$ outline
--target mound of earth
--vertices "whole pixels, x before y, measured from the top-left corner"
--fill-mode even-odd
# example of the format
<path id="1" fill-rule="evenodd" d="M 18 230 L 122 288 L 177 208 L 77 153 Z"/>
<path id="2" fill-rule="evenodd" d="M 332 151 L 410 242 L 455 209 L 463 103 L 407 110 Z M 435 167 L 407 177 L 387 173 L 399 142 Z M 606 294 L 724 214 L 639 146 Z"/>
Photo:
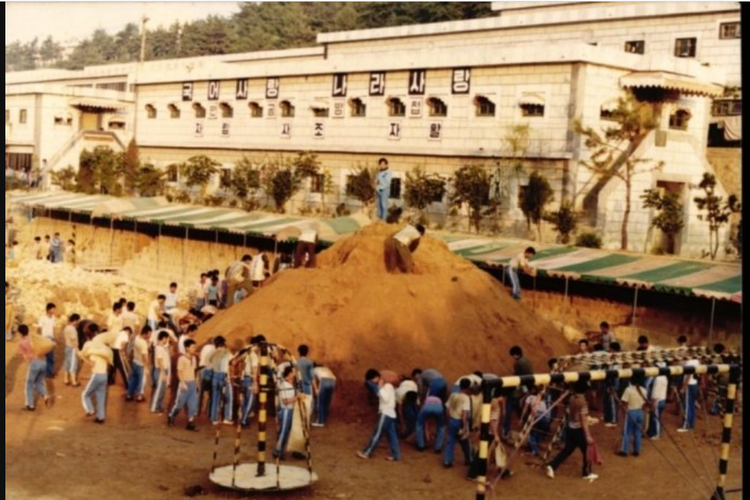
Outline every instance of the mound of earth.
<path id="1" fill-rule="evenodd" d="M 467 261 L 451 253 L 443 242 L 426 236 L 414 255 L 415 273 L 411 275 L 390 275 L 384 269 L 384 243 L 397 227 L 377 223 L 338 243 L 318 257 L 318 269 L 297 269 L 281 273 L 241 304 L 219 315 L 201 330 L 201 341 L 216 335 L 224 335 L 237 347 L 253 334 L 264 333 L 269 340 L 293 348 L 302 342 L 311 345 L 313 358 L 331 366 L 342 379 L 359 381 L 367 368 L 373 367 L 406 373 L 415 367 L 436 367 L 451 380 L 474 370 L 502 374 L 509 374 L 513 365 L 508 353 L 511 346 L 520 344 L 539 372 L 545 370 L 547 358 L 568 351 L 570 344 L 555 326 L 538 316 L 525 304 L 514 301 L 500 283 Z"/>
<path id="2" fill-rule="evenodd" d="M 254 334 L 263 333 L 271 341 L 295 350 L 298 344 L 307 343 L 313 359 L 329 365 L 343 381 L 361 381 L 366 370 L 371 367 L 409 373 L 415 367 L 439 369 L 451 381 L 475 370 L 502 375 L 512 373 L 512 360 L 507 352 L 514 345 L 521 345 L 537 371 L 546 371 L 546 360 L 558 353 L 568 352 L 571 346 L 557 328 L 535 314 L 528 305 L 514 300 L 501 284 L 469 262 L 451 253 L 444 242 L 426 236 L 414 254 L 415 274 L 387 274 L 384 262 L 384 243 L 399 227 L 377 223 L 338 243 L 319 255 L 317 269 L 296 269 L 282 272 L 242 303 L 218 315 L 200 330 L 199 341 L 218 335 L 226 336 L 231 346 L 237 347 Z"/>

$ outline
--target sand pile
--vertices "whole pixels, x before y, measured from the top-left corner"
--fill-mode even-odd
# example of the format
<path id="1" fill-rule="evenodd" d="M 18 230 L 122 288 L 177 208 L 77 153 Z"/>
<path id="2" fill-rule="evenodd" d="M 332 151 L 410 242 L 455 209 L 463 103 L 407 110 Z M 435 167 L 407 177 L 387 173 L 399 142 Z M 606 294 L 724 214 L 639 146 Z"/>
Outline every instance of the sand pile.
<path id="1" fill-rule="evenodd" d="M 440 369 L 451 380 L 475 370 L 500 374 L 509 374 L 513 363 L 507 352 L 515 344 L 522 346 L 538 371 L 546 370 L 546 360 L 557 353 L 568 353 L 571 345 L 552 324 L 535 315 L 528 304 L 515 302 L 501 284 L 468 262 L 452 254 L 443 242 L 425 236 L 414 256 L 415 275 L 389 275 L 384 269 L 384 241 L 398 229 L 378 222 L 319 255 L 319 269 L 297 269 L 283 272 L 241 304 L 221 313 L 201 329 L 199 341 L 221 334 L 237 344 L 255 333 L 264 333 L 268 339 L 294 349 L 302 342 L 311 345 L 313 359 L 329 364 L 343 380 L 360 382 L 367 368 L 389 369 L 408 374 L 415 367 Z"/>
<path id="2" fill-rule="evenodd" d="M 24 322 L 35 324 L 44 311 L 47 303 L 52 302 L 57 305 L 59 316 L 66 316 L 77 312 L 83 317 L 103 322 L 111 310 L 112 303 L 122 297 L 137 303 L 136 311 L 143 315 L 154 298 L 153 294 L 133 286 L 120 277 L 113 275 L 87 272 L 66 264 L 52 264 L 46 261 L 28 260 L 6 262 L 6 281 L 10 282 L 13 295 L 17 294 L 16 303 L 19 307 Z"/>

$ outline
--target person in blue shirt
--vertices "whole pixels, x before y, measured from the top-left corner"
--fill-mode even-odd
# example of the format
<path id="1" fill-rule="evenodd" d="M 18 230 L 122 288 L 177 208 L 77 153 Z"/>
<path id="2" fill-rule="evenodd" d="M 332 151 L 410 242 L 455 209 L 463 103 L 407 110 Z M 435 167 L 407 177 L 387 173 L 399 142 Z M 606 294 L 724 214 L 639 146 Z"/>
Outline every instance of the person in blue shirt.
<path id="1" fill-rule="evenodd" d="M 379 165 L 379 170 L 376 177 L 377 215 L 378 219 L 385 221 L 388 214 L 388 200 L 390 197 L 392 174 L 389 169 L 388 160 L 385 158 L 381 158 L 378 163 Z"/>
<path id="2" fill-rule="evenodd" d="M 302 384 L 302 392 L 306 395 L 313 395 L 314 364 L 308 357 L 309 351 L 309 347 L 303 344 L 298 347 L 298 351 L 299 357 L 296 364 L 299 372 Z"/>

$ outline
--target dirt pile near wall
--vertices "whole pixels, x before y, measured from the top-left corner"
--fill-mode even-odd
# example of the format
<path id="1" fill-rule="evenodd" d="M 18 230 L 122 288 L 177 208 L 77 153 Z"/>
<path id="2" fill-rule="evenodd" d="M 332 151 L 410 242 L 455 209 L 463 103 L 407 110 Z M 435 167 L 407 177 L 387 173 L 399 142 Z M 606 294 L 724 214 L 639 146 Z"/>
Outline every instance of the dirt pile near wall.
<path id="1" fill-rule="evenodd" d="M 537 371 L 545 371 L 547 359 L 557 353 L 567 353 L 571 346 L 552 324 L 535 315 L 528 304 L 515 302 L 502 285 L 467 261 L 452 254 L 444 243 L 426 236 L 414 255 L 415 273 L 410 275 L 390 275 L 384 269 L 384 242 L 397 228 L 379 222 L 338 243 L 319 256 L 317 269 L 298 269 L 282 272 L 241 304 L 221 313 L 201 329 L 199 340 L 204 341 L 213 336 L 224 335 L 234 347 L 256 333 L 264 333 L 269 340 L 296 350 L 298 344 L 305 343 L 311 346 L 313 359 L 331 366 L 343 381 L 359 383 L 368 368 L 390 369 L 408 374 L 416 367 L 440 369 L 450 381 L 478 369 L 488 373 L 507 374 L 512 370 L 512 360 L 508 354 L 510 347 L 517 344 L 527 353 Z"/>

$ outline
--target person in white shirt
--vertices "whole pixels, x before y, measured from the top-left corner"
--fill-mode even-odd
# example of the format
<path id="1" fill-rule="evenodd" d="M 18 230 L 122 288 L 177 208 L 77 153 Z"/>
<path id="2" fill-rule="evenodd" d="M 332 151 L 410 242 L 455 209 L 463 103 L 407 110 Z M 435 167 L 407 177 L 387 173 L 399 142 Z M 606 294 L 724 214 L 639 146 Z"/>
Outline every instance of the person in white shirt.
<path id="1" fill-rule="evenodd" d="M 157 299 L 150 304 L 147 316 L 148 324 L 152 331 L 156 331 L 160 322 L 165 320 L 169 317 L 166 314 L 165 308 L 166 296 L 164 295 L 159 295 Z"/>
<path id="2" fill-rule="evenodd" d="M 226 273 L 227 287 L 227 308 L 235 304 L 235 295 L 238 290 L 242 288 L 247 290 L 252 289 L 251 272 L 251 265 L 253 258 L 249 255 L 244 255 L 241 260 L 234 263 L 228 268 Z"/>
<path id="3" fill-rule="evenodd" d="M 195 336 L 199 327 L 195 324 L 190 324 L 185 333 L 179 337 L 178 344 L 178 354 L 183 355 L 187 353 L 185 346 L 186 341 L 191 340 L 195 340 Z"/>
<path id="4" fill-rule="evenodd" d="M 113 303 L 112 310 L 107 319 L 107 331 L 112 332 L 119 333 L 123 329 L 122 306 L 120 301 Z"/>
<path id="5" fill-rule="evenodd" d="M 317 417 L 312 426 L 317 427 L 325 427 L 330 413 L 330 407 L 336 387 L 336 378 L 330 368 L 322 366 L 318 366 L 314 368 L 313 391 L 316 398 L 316 407 Z"/>
<path id="6" fill-rule="evenodd" d="M 364 459 L 369 459 L 374 452 L 384 434 L 387 435 L 390 444 L 391 454 L 387 459 L 391 461 L 397 461 L 401 459 L 399 444 L 396 427 L 396 408 L 395 389 L 390 383 L 386 383 L 381 377 L 380 373 L 377 370 L 369 369 L 366 375 L 366 382 L 372 391 L 376 393 L 379 401 L 378 423 L 367 446 L 364 450 L 357 452 L 357 456 Z"/>
<path id="7" fill-rule="evenodd" d="M 659 440 L 661 433 L 661 427 L 662 415 L 666 406 L 667 395 L 668 391 L 668 377 L 665 375 L 660 375 L 655 378 L 650 391 L 651 408 L 650 421 L 647 436 L 652 440 Z M 661 369 L 667 367 L 665 362 L 660 361 L 655 363 L 655 366 Z"/>
<path id="8" fill-rule="evenodd" d="M 109 383 L 111 385 L 115 384 L 116 373 L 119 372 L 123 380 L 124 385 L 127 390 L 130 378 L 129 371 L 129 364 L 127 358 L 127 347 L 130 342 L 130 339 L 133 333 L 129 327 L 122 328 L 117 335 L 113 347 L 114 365 L 110 372 Z"/>
<path id="9" fill-rule="evenodd" d="M 40 335 L 56 343 L 55 335 L 55 331 L 57 320 L 57 313 L 56 306 L 53 302 L 46 305 L 46 314 L 39 319 L 37 327 L 38 326 Z M 45 374 L 46 378 L 54 378 L 55 349 L 52 349 L 46 356 L 45 362 L 46 360 Z"/>
<path id="10" fill-rule="evenodd" d="M 126 309 L 122 314 L 122 322 L 123 328 L 128 327 L 130 328 L 132 332 L 136 333 L 141 331 L 141 322 L 139 317 L 135 312 L 136 304 L 132 301 L 127 303 Z"/>
<path id="11" fill-rule="evenodd" d="M 158 336 L 154 354 L 154 377 L 156 384 L 152 395 L 151 412 L 157 414 L 164 414 L 164 402 L 167 389 L 169 385 L 171 372 L 171 361 L 168 350 L 169 340 L 169 333 L 165 331 L 161 331 Z"/>
<path id="12" fill-rule="evenodd" d="M 200 274 L 200 278 L 195 287 L 195 296 L 196 302 L 195 307 L 198 311 L 206 305 L 207 305 L 206 298 L 206 291 L 208 280 L 208 275 L 205 273 Z"/>
<path id="13" fill-rule="evenodd" d="M 319 226 L 317 222 L 309 222 L 303 227 L 296 246 L 294 260 L 294 267 L 297 268 L 303 267 L 316 268 L 316 246 L 318 242 L 318 234 Z"/>
<path id="14" fill-rule="evenodd" d="M 126 400 L 131 402 L 135 397 L 135 401 L 142 402 L 146 399 L 144 397 L 146 374 L 146 367 L 148 363 L 149 349 L 149 340 L 152 333 L 149 326 L 145 326 L 138 337 L 134 339 L 132 351 L 132 367 Z"/>
<path id="15" fill-rule="evenodd" d="M 211 413 L 211 404 L 212 388 L 213 372 L 210 365 L 210 360 L 216 349 L 213 338 L 209 338 L 207 343 L 203 347 L 200 352 L 198 365 L 199 373 L 198 377 L 200 386 L 199 393 L 199 414 L 201 413 L 203 406 L 204 398 L 207 393 L 208 396 L 207 407 L 209 416 Z"/>
<path id="16" fill-rule="evenodd" d="M 233 366 L 241 366 L 239 371 L 242 373 L 241 380 L 242 384 L 241 388 L 242 398 L 241 413 L 240 422 L 243 427 L 248 427 L 251 414 L 255 400 L 255 396 L 259 391 L 259 379 L 260 359 L 257 350 L 254 346 L 260 342 L 259 337 L 255 336 L 251 338 L 250 345 L 238 352 L 233 358 L 231 364 Z"/>
<path id="17" fill-rule="evenodd" d="M 99 424 L 103 424 L 106 417 L 106 403 L 108 384 L 108 367 L 111 363 L 112 359 L 111 349 L 104 344 L 93 341 L 87 341 L 81 352 L 81 357 L 92 365 L 92 372 L 91 377 L 82 395 L 83 406 L 87 416 L 95 416 L 95 422 Z M 96 400 L 96 407 L 92 401 L 92 395 Z"/>
<path id="18" fill-rule="evenodd" d="M 250 275 L 253 286 L 260 288 L 265 280 L 266 278 L 266 271 L 268 267 L 268 259 L 262 251 L 253 256 L 250 268 Z"/>
<path id="19" fill-rule="evenodd" d="M 623 428 L 623 435 L 621 448 L 616 455 L 627 457 L 631 439 L 632 436 L 633 446 L 633 451 L 632 455 L 637 458 L 640 454 L 642 445 L 642 431 L 644 419 L 644 413 L 643 408 L 648 400 L 644 386 L 644 380 L 642 376 L 635 376 L 631 379 L 631 383 L 624 392 L 621 398 L 622 405 L 625 411 L 625 420 Z"/>
<path id="20" fill-rule="evenodd" d="M 423 225 L 419 224 L 415 226 L 408 225 L 386 240 L 385 254 L 386 258 L 386 268 L 389 273 L 393 273 L 398 269 L 408 274 L 413 272 L 413 262 L 412 255 L 417 249 L 422 237 L 426 231 Z"/>
<path id="21" fill-rule="evenodd" d="M 536 269 L 530 266 L 529 261 L 536 254 L 536 250 L 532 247 L 529 247 L 511 259 L 508 265 L 505 269 L 505 272 L 511 282 L 512 288 L 512 295 L 515 300 L 520 300 L 521 294 L 520 284 L 518 276 L 518 271 L 521 270 L 532 276 L 536 276 Z"/>
<path id="22" fill-rule="evenodd" d="M 444 468 L 451 468 L 453 465 L 453 460 L 456 441 L 460 444 L 464 455 L 466 465 L 470 464 L 471 456 L 471 448 L 469 439 L 470 431 L 470 422 L 471 402 L 469 397 L 469 393 L 471 389 L 471 381 L 467 378 L 460 380 L 460 393 L 452 393 L 446 404 L 447 417 L 449 421 L 448 428 L 448 440 L 444 454 Z"/>
<path id="23" fill-rule="evenodd" d="M 224 411 L 224 425 L 233 425 L 233 390 L 229 371 L 232 358 L 232 354 L 226 346 L 226 341 L 224 337 L 219 336 L 213 341 L 216 349 L 210 359 L 210 366 L 213 373 L 212 384 L 212 396 L 210 413 L 212 425 L 219 425 L 220 421 L 220 413 L 222 402 Z"/>
<path id="24" fill-rule="evenodd" d="M 78 342 L 78 335 L 77 328 L 81 318 L 79 314 L 74 314 L 69 317 L 68 323 L 63 332 L 65 347 L 64 380 L 64 384 L 77 387 L 81 384 L 77 381 L 77 377 L 79 366 L 78 359 L 79 355 Z"/>
<path id="25" fill-rule="evenodd" d="M 167 313 L 176 308 L 178 303 L 178 293 L 177 291 L 178 287 L 177 283 L 173 282 L 170 285 L 168 292 L 164 294 L 165 297 L 164 308 Z"/>
<path id="26" fill-rule="evenodd" d="M 696 404 L 699 388 L 698 383 L 699 379 L 697 374 L 692 374 L 686 375 L 685 390 L 685 416 L 683 424 L 677 431 L 680 432 L 687 432 L 695 427 L 696 409 Z M 696 368 L 701 365 L 699 359 L 691 359 L 685 362 L 684 367 L 687 368 L 691 367 Z"/>
<path id="27" fill-rule="evenodd" d="M 294 415 L 294 408 L 296 401 L 305 397 L 302 394 L 298 395 L 295 386 L 295 370 L 293 366 L 289 365 L 283 371 L 282 379 L 278 385 L 279 415 L 278 414 L 280 432 L 274 452 L 273 457 L 281 460 L 285 460 L 285 453 L 291 432 Z"/>

